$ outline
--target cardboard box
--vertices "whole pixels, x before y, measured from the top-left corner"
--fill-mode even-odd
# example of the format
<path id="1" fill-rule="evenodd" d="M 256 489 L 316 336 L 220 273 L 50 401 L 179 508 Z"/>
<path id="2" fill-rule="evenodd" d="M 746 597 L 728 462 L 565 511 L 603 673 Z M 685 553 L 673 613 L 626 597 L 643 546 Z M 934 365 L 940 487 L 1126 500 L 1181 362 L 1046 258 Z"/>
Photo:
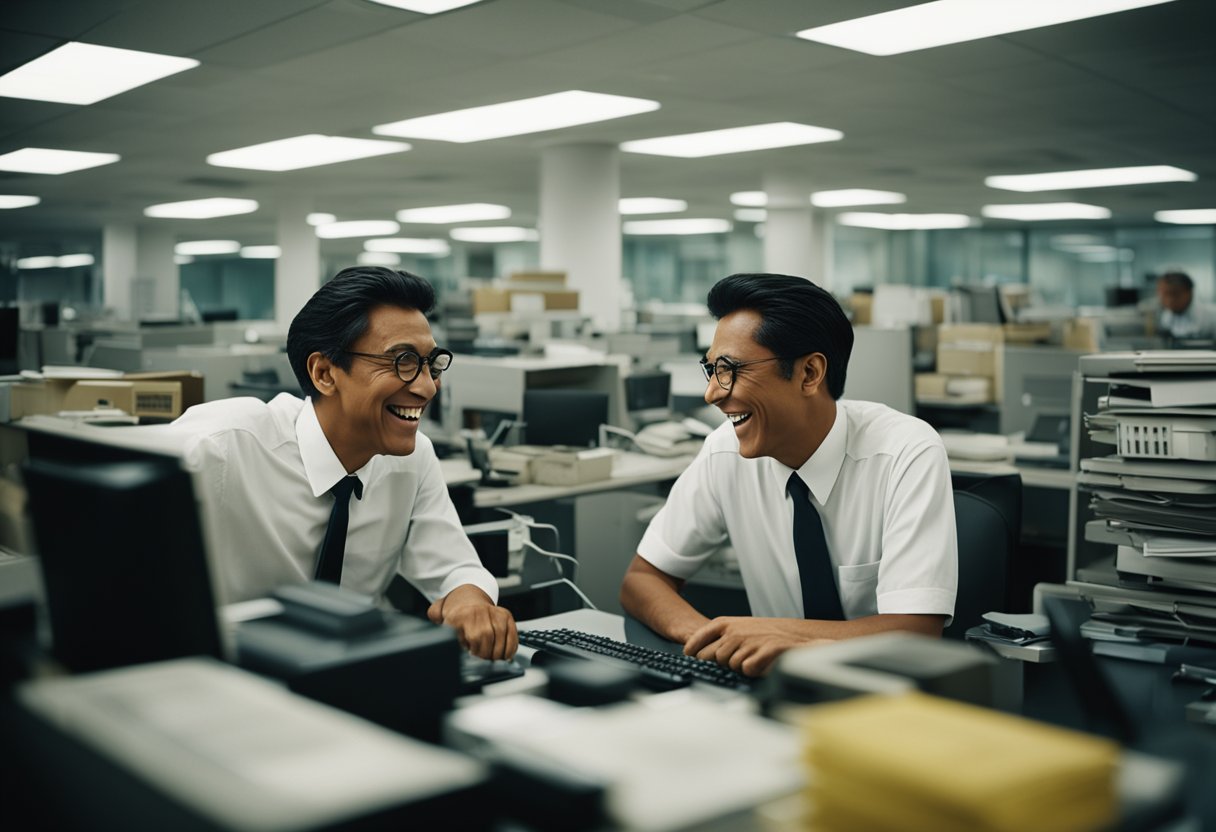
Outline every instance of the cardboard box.
<path id="1" fill-rule="evenodd" d="M 579 310 L 579 294 L 578 290 L 505 288 L 494 286 L 494 287 L 477 287 L 472 291 L 473 314 L 492 313 L 506 313 L 512 311 L 512 297 L 517 294 L 542 296 L 544 310 Z"/>
<path id="2" fill-rule="evenodd" d="M 1005 333 L 1001 324 L 944 324 L 938 327 L 938 336 L 939 344 L 1002 344 L 1005 339 Z"/>
<path id="3" fill-rule="evenodd" d="M 133 381 L 121 380 L 81 380 L 70 386 L 65 393 L 60 410 L 68 411 L 88 411 L 100 407 L 114 407 L 139 418 L 172 419 L 181 414 L 181 383 L 173 381 Z"/>
<path id="4" fill-rule="evenodd" d="M 949 376 L 938 373 L 917 373 L 915 377 L 915 398 L 941 398 L 947 395 L 946 387 Z"/>
<path id="5" fill-rule="evenodd" d="M 994 377 L 996 373 L 997 350 L 990 346 L 986 348 L 969 346 L 958 346 L 946 344 L 939 344 L 937 355 L 937 373 L 946 375 L 979 376 Z"/>
<path id="6" fill-rule="evenodd" d="M 850 296 L 849 306 L 853 312 L 852 321 L 854 326 L 871 324 L 872 320 L 873 295 L 866 293 L 855 293 Z"/>
<path id="7" fill-rule="evenodd" d="M 551 485 L 575 485 L 604 480 L 610 478 L 616 451 L 604 448 L 590 449 L 565 448 L 555 446 L 533 460 L 532 467 L 533 481 L 538 484 Z"/>
<path id="8" fill-rule="evenodd" d="M 1052 327 L 1050 323 L 1008 323 L 1003 325 L 1003 335 L 1006 343 L 1028 344 L 1049 342 L 1052 335 Z"/>
<path id="9" fill-rule="evenodd" d="M 1080 318 L 1064 322 L 1063 343 L 1064 348 L 1088 352 L 1098 352 L 1100 348 L 1101 325 L 1099 321 L 1092 319 Z"/>
<path id="10" fill-rule="evenodd" d="M 548 289 L 560 289 L 566 287 L 567 271 L 535 271 L 523 272 L 512 272 L 507 278 L 508 284 L 528 284 L 534 287 L 542 287 Z"/>
<path id="11" fill-rule="evenodd" d="M 145 381 L 175 381 L 181 384 L 181 413 L 193 406 L 204 402 L 204 376 L 201 372 L 189 370 L 179 371 L 157 371 L 126 373 L 121 377 L 126 380 Z"/>

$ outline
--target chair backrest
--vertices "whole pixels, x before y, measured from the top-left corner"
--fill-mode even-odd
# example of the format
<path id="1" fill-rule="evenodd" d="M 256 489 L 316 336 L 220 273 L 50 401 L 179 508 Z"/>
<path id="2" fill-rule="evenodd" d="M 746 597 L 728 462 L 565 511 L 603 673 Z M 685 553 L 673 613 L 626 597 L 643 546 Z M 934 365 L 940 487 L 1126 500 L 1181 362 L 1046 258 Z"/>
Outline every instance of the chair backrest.
<path id="1" fill-rule="evenodd" d="M 949 638 L 962 639 L 967 629 L 980 624 L 983 613 L 1006 609 L 1009 565 L 1016 545 L 1016 526 L 1012 531 L 1006 514 L 993 502 L 970 491 L 954 491 L 954 502 L 959 559 L 958 589 L 953 621 L 943 634 Z"/>

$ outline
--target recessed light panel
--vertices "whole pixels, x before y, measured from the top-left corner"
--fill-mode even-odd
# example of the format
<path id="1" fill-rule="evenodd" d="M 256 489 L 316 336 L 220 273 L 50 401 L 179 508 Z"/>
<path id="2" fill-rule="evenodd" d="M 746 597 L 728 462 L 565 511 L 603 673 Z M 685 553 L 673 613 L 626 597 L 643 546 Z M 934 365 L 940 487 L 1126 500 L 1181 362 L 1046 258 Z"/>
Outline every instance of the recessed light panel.
<path id="1" fill-rule="evenodd" d="M 364 237 L 371 237 L 395 234 L 399 229 L 398 223 L 390 220 L 369 220 L 367 221 L 345 221 L 316 226 L 315 232 L 318 237 L 324 239 L 334 239 Z"/>
<path id="2" fill-rule="evenodd" d="M 622 151 L 685 158 L 696 158 L 841 140 L 844 134 L 838 130 L 790 122 L 777 122 L 694 133 L 629 141 L 620 144 Z"/>
<path id="3" fill-rule="evenodd" d="M 40 198 L 36 196 L 26 195 L 0 195 L 0 209 L 16 209 L 26 207 L 34 206 L 40 203 Z"/>
<path id="4" fill-rule="evenodd" d="M 28 147 L 0 155 L 0 170 L 16 172 L 57 175 L 64 174 L 117 162 L 121 157 L 117 154 Z"/>
<path id="5" fill-rule="evenodd" d="M 992 218 L 1025 221 L 1066 220 L 1081 219 L 1108 219 L 1111 215 L 1111 211 L 1103 207 L 1079 203 L 1064 203 L 1019 204 L 1003 205 L 984 205 L 981 210 L 983 216 Z"/>
<path id="6" fill-rule="evenodd" d="M 383 5 L 428 15 L 435 14 L 470 5 L 480 2 L 480 0 L 372 0 L 370 1 Z"/>
<path id="7" fill-rule="evenodd" d="M 407 151 L 410 147 L 408 143 L 331 136 L 316 134 L 308 134 L 210 154 L 205 161 L 215 166 L 279 172 L 313 167 Z"/>
<path id="8" fill-rule="evenodd" d="M 69 42 L 35 59 L 22 65 L 0 77 L 0 96 L 24 99 L 83 105 L 92 104 L 126 91 L 197 66 L 199 62 L 193 59 L 77 42 Z"/>
<path id="9" fill-rule="evenodd" d="M 17 268 L 23 270 L 34 270 L 52 268 L 58 267 L 58 258 L 54 256 L 33 256 L 35 257 L 18 258 L 16 262 Z"/>
<path id="10" fill-rule="evenodd" d="M 461 143 L 468 143 L 510 136 L 527 134 L 604 121 L 659 109 L 659 103 L 652 100 L 574 90 L 547 95 L 414 118 L 375 126 L 371 129 L 375 134 Z"/>
<path id="11" fill-rule="evenodd" d="M 281 257 L 281 247 L 276 245 L 263 245 L 259 246 L 248 246 L 242 247 L 239 251 L 240 258 L 251 259 L 277 259 Z"/>
<path id="12" fill-rule="evenodd" d="M 447 224 L 505 219 L 511 217 L 511 209 L 503 205 L 480 203 L 469 203 L 398 210 L 397 215 L 398 222 L 420 224 Z"/>
<path id="13" fill-rule="evenodd" d="M 682 218 L 679 219 L 630 221 L 623 223 L 623 233 L 630 235 L 689 235 L 726 233 L 732 230 L 731 222 L 723 219 L 705 218 Z"/>
<path id="14" fill-rule="evenodd" d="M 796 32 L 797 37 L 877 56 L 885 56 L 1048 26 L 1172 1 L 1167 0 L 1000 0 L 938 0 Z"/>
<path id="15" fill-rule="evenodd" d="M 202 219 L 245 214 L 256 211 L 259 206 L 257 201 L 249 199 L 225 198 L 217 197 L 153 205 L 144 209 L 145 216 L 156 218 Z"/>
<path id="16" fill-rule="evenodd" d="M 1199 209 L 1165 210 L 1159 211 L 1154 214 L 1154 219 L 1160 222 L 1175 224 L 1216 224 L 1216 208 L 1212 209 Z"/>
<path id="17" fill-rule="evenodd" d="M 767 205 L 767 193 L 764 191 L 741 191 L 732 193 L 730 197 L 731 204 L 742 207 L 757 207 L 762 208 Z"/>
<path id="18" fill-rule="evenodd" d="M 319 212 L 314 212 L 307 215 L 306 220 L 307 224 L 314 226 L 325 225 L 336 222 L 337 218 L 334 214 Z"/>
<path id="19" fill-rule="evenodd" d="M 1020 175 L 993 176 L 985 178 L 985 184 L 993 188 L 1023 192 L 1051 191 L 1179 181 L 1194 181 L 1198 177 L 1192 172 L 1170 166 L 1158 165 L 1084 170 Z"/>
<path id="20" fill-rule="evenodd" d="M 814 192 L 810 195 L 811 203 L 818 207 L 843 207 L 886 204 L 900 204 L 906 202 L 907 198 L 904 193 L 865 189 L 841 189 Z"/>
<path id="21" fill-rule="evenodd" d="M 968 216 L 960 214 L 894 214 L 870 212 L 844 212 L 836 216 L 837 223 L 842 225 L 889 230 L 950 229 L 967 227 L 972 223 Z"/>
<path id="22" fill-rule="evenodd" d="M 502 243 L 532 241 L 539 240 L 539 233 L 534 229 L 510 226 L 487 226 L 485 227 L 460 227 L 451 229 L 449 233 L 452 239 L 465 242 L 484 243 Z"/>
<path id="23" fill-rule="evenodd" d="M 234 240 L 198 240 L 178 243 L 175 247 L 175 254 L 195 256 L 238 253 L 241 247 L 240 243 Z"/>
<path id="24" fill-rule="evenodd" d="M 652 197 L 633 197 L 629 198 L 621 198 L 618 203 L 620 215 L 638 215 L 681 212 L 687 210 L 687 202 L 683 200 Z"/>
<path id="25" fill-rule="evenodd" d="M 763 208 L 738 208 L 733 211 L 734 220 L 742 222 L 753 222 L 757 223 L 766 221 L 767 217 L 767 210 Z"/>
<path id="26" fill-rule="evenodd" d="M 401 265 L 401 258 L 399 254 L 385 252 L 365 251 L 359 253 L 357 257 L 358 265 L 383 266 L 389 267 Z"/>
<path id="27" fill-rule="evenodd" d="M 94 255 L 87 253 L 80 253 L 76 254 L 62 255 L 57 258 L 57 265 L 61 268 L 72 268 L 93 265 L 95 261 Z"/>
<path id="28" fill-rule="evenodd" d="M 422 254 L 442 256 L 450 253 L 450 245 L 446 240 L 435 238 L 398 238 L 381 238 L 366 240 L 364 244 L 364 249 L 369 252 Z"/>

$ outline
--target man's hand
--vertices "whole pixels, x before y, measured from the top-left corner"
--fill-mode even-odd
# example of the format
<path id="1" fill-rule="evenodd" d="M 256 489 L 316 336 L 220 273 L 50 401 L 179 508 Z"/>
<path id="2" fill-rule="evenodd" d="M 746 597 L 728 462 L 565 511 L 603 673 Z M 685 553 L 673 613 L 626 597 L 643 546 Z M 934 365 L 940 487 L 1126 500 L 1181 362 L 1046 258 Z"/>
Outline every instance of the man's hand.
<path id="1" fill-rule="evenodd" d="M 427 614 L 431 622 L 448 626 L 456 630 L 460 644 L 477 657 L 485 659 L 511 659 L 518 648 L 518 637 L 514 620 L 510 612 L 494 604 L 482 590 L 469 583 L 456 588 L 445 596 L 435 601 L 429 608 Z"/>
<path id="2" fill-rule="evenodd" d="M 795 619 L 740 617 L 717 617 L 698 629 L 689 637 L 684 646 L 684 654 L 713 661 L 749 676 L 759 676 L 765 674 L 779 655 L 790 648 L 831 641 L 811 636 L 805 631 L 807 622 Z"/>

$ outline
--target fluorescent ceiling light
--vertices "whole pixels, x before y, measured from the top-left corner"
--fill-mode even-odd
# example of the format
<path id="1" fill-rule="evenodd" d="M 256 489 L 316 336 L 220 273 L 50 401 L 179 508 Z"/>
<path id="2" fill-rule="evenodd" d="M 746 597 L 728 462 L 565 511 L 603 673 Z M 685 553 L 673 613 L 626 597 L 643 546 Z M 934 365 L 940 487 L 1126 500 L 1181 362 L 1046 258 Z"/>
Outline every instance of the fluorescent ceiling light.
<path id="1" fill-rule="evenodd" d="M 906 202 L 907 198 L 904 193 L 865 189 L 841 189 L 814 192 L 810 195 L 811 203 L 818 207 L 840 207 L 887 204 L 900 204 Z"/>
<path id="2" fill-rule="evenodd" d="M 357 262 L 359 265 L 380 266 L 397 266 L 401 264 L 401 259 L 400 255 L 394 253 L 382 252 L 364 251 L 359 253 L 357 257 Z"/>
<path id="3" fill-rule="evenodd" d="M 745 207 L 765 207 L 767 204 L 767 193 L 764 191 L 741 191 L 730 194 L 730 202 L 734 205 Z"/>
<path id="4" fill-rule="evenodd" d="M 450 245 L 446 240 L 435 238 L 380 238 L 365 241 L 364 248 L 367 252 L 424 254 L 444 256 L 450 253 Z"/>
<path id="5" fill-rule="evenodd" d="M 61 268 L 72 268 L 93 265 L 95 261 L 94 255 L 87 253 L 81 253 L 77 254 L 63 255 L 57 258 L 57 265 Z"/>
<path id="6" fill-rule="evenodd" d="M 1178 224 L 1216 224 L 1216 209 L 1184 209 L 1182 210 L 1167 210 L 1157 211 L 1154 215 L 1154 219 L 1160 222 Z"/>
<path id="7" fill-rule="evenodd" d="M 414 118 L 373 126 L 372 132 L 382 135 L 465 143 L 552 130 L 613 119 L 659 109 L 660 104 L 652 100 L 574 90 L 535 97 Z"/>
<path id="8" fill-rule="evenodd" d="M 0 76 L 0 96 L 70 104 L 89 105 L 151 82 L 198 66 L 199 62 L 193 59 L 77 42 L 69 42 Z"/>
<path id="9" fill-rule="evenodd" d="M 28 147 L 0 155 L 0 170 L 16 172 L 59 175 L 113 163 L 119 161 L 121 157 L 117 154 Z"/>
<path id="10" fill-rule="evenodd" d="M 33 206 L 39 204 L 41 200 L 38 196 L 22 195 L 0 195 L 0 209 L 14 209 Z"/>
<path id="11" fill-rule="evenodd" d="M 651 197 L 619 198 L 618 207 L 620 215 L 636 215 L 681 212 L 687 210 L 688 205 L 685 200 Z"/>
<path id="12" fill-rule="evenodd" d="M 334 214 L 317 212 L 307 214 L 306 220 L 307 224 L 314 226 L 325 225 L 336 222 L 337 218 Z"/>
<path id="13" fill-rule="evenodd" d="M 505 219 L 511 217 L 511 209 L 503 205 L 480 203 L 469 203 L 399 210 L 396 215 L 399 222 L 423 224 L 445 224 Z"/>
<path id="14" fill-rule="evenodd" d="M 444 12 L 476 3 L 481 0 L 370 0 L 379 4 L 428 15 Z"/>
<path id="15" fill-rule="evenodd" d="M 278 172 L 313 167 L 407 151 L 411 148 L 408 143 L 331 136 L 316 134 L 308 134 L 211 154 L 205 159 L 209 164 L 217 166 Z"/>
<path id="16" fill-rule="evenodd" d="M 985 178 L 985 184 L 993 188 L 1025 192 L 1045 191 L 1180 181 L 1193 181 L 1197 179 L 1196 174 L 1176 167 L 1160 165 L 1071 171 L 1036 174 L 993 176 Z"/>
<path id="17" fill-rule="evenodd" d="M 939 0 L 805 30 L 796 33 L 797 37 L 873 55 L 885 56 L 1058 24 L 1171 1 L 1169 0 L 1001 0 Z"/>
<path id="18" fill-rule="evenodd" d="M 209 255 L 238 253 L 241 247 L 240 243 L 234 240 L 201 240 L 177 243 L 174 248 L 175 254 L 184 255 Z"/>
<path id="19" fill-rule="evenodd" d="M 151 205 L 144 209 L 144 216 L 159 218 L 202 219 L 245 214 L 256 211 L 260 205 L 253 199 L 221 198 L 217 197 Z"/>
<path id="20" fill-rule="evenodd" d="M 899 214 L 864 212 L 844 212 L 836 216 L 837 223 L 842 225 L 890 230 L 943 229 L 967 227 L 972 223 L 968 215 L 943 213 L 937 214 Z"/>
<path id="21" fill-rule="evenodd" d="M 281 255 L 281 247 L 276 245 L 263 245 L 259 246 L 246 246 L 239 249 L 239 257 L 247 259 L 278 259 Z"/>
<path id="22" fill-rule="evenodd" d="M 1104 244 L 1105 238 L 1101 236 L 1092 234 L 1063 234 L 1053 236 L 1049 239 L 1052 246 L 1060 248 L 1072 246 L 1099 245 Z"/>
<path id="23" fill-rule="evenodd" d="M 460 227 L 451 229 L 449 233 L 452 239 L 465 242 L 488 243 L 501 243 L 539 240 L 539 233 L 534 229 L 510 226 L 487 226 L 485 227 Z"/>
<path id="24" fill-rule="evenodd" d="M 194 262 L 194 257 L 190 255 L 176 254 L 174 256 L 174 264 L 181 265 L 189 264 Z"/>
<path id="25" fill-rule="evenodd" d="M 838 130 L 790 122 L 778 122 L 694 133 L 628 141 L 621 144 L 621 149 L 628 152 L 687 158 L 695 158 L 840 140 L 844 134 Z"/>
<path id="26" fill-rule="evenodd" d="M 16 264 L 18 269 L 27 270 L 54 268 L 58 266 L 58 258 L 54 256 L 34 256 L 36 257 L 21 258 L 17 259 Z"/>
<path id="27" fill-rule="evenodd" d="M 1111 211 L 1103 207 L 1079 203 L 1062 202 L 1058 203 L 986 205 L 980 210 L 983 216 L 992 218 L 1025 221 L 1087 219 L 1108 219 L 1111 215 Z"/>
<path id="28" fill-rule="evenodd" d="M 317 226 L 315 230 L 317 237 L 324 239 L 334 239 L 358 237 L 370 237 L 395 234 L 399 229 L 398 223 L 390 220 L 370 220 L 368 221 L 346 221 Z"/>
<path id="29" fill-rule="evenodd" d="M 764 222 L 767 218 L 767 213 L 766 209 L 760 208 L 739 208 L 734 210 L 733 214 L 735 221 L 746 222 Z"/>
<path id="30" fill-rule="evenodd" d="M 727 233 L 733 228 L 730 221 L 722 219 L 700 218 L 682 218 L 679 219 L 630 221 L 623 223 L 623 233 L 630 235 L 685 235 Z"/>

